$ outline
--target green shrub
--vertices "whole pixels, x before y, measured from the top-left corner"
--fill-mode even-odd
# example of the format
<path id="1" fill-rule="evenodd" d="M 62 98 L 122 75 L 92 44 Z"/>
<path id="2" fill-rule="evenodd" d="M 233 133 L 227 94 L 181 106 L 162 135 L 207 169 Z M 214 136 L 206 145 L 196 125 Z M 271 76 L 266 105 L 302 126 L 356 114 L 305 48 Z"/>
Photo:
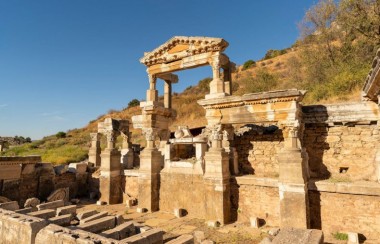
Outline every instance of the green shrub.
<path id="1" fill-rule="evenodd" d="M 270 59 L 284 54 L 288 51 L 285 49 L 279 50 L 271 49 L 267 51 L 263 59 L 263 60 Z"/>
<path id="2" fill-rule="evenodd" d="M 245 70 L 252 67 L 256 67 L 256 62 L 253 60 L 247 60 L 243 65 L 242 70 Z"/>
<path id="3" fill-rule="evenodd" d="M 267 91 L 274 89 L 278 82 L 278 78 L 274 75 L 269 73 L 267 70 L 263 69 L 259 69 L 256 74 L 256 77 L 247 77 L 242 80 L 242 82 L 247 90 L 244 92 L 251 93 Z"/>
<path id="4" fill-rule="evenodd" d="M 135 107 L 135 106 L 139 106 L 140 105 L 140 101 L 138 99 L 135 99 L 131 100 L 128 104 L 128 108 Z"/>
<path id="5" fill-rule="evenodd" d="M 209 88 L 210 83 L 212 80 L 212 78 L 208 77 L 206 78 L 205 78 L 199 81 L 198 84 L 198 88 L 202 91 L 200 92 L 204 92 L 208 93 L 210 89 L 210 86 Z"/>
<path id="6" fill-rule="evenodd" d="M 56 138 L 66 138 L 66 133 L 61 131 L 56 134 Z"/>
<path id="7" fill-rule="evenodd" d="M 335 239 L 340 240 L 348 240 L 348 234 L 344 233 L 336 232 L 337 233 L 332 233 L 332 235 L 333 235 Z"/>

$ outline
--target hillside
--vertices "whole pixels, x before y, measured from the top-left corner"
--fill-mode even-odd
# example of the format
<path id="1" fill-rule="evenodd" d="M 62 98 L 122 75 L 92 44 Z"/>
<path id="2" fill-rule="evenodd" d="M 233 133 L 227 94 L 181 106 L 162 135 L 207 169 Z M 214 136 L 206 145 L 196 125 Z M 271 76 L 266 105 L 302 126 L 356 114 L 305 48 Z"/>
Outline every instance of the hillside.
<path id="1" fill-rule="evenodd" d="M 239 95 L 248 93 L 295 88 L 309 90 L 303 102 L 305 104 L 338 102 L 343 101 L 358 101 L 361 88 L 370 69 L 370 65 L 377 49 L 380 45 L 380 16 L 375 10 L 380 8 L 380 3 L 360 1 L 360 3 L 354 4 L 350 1 L 341 0 L 340 2 L 330 1 L 321 1 L 306 12 L 301 30 L 301 36 L 292 47 L 282 50 L 269 50 L 263 59 L 258 61 L 249 60 L 237 68 L 232 77 L 232 84 L 233 93 Z M 133 116 L 141 113 L 141 109 L 137 106 L 117 111 L 112 111 L 92 121 L 84 128 L 68 131 L 65 138 L 58 138 L 54 135 L 46 137 L 41 140 L 15 147 L 5 152 L 0 155 L 22 155 L 41 154 L 43 161 L 59 164 L 80 161 L 86 158 L 89 145 L 89 133 L 96 131 L 98 122 L 107 117 L 129 119 Z M 177 113 L 177 117 L 170 128 L 174 130 L 177 125 L 187 125 L 192 128 L 203 126 L 207 123 L 204 117 L 205 111 L 195 102 L 203 98 L 208 91 L 209 78 L 205 78 L 196 85 L 186 88 L 182 93 L 173 95 L 173 107 Z M 133 130 L 132 142 L 142 144 L 144 141 L 139 131 Z"/>

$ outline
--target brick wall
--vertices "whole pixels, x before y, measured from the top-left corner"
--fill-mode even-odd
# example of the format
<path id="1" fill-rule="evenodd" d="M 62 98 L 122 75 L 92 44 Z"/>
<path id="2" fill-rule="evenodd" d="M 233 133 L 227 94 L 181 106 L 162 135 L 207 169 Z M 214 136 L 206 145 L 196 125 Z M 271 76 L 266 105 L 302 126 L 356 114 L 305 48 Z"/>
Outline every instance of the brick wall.
<path id="1" fill-rule="evenodd" d="M 238 153 L 239 169 L 243 174 L 253 174 L 262 177 L 278 177 L 279 167 L 276 158 L 277 152 L 284 146 L 282 132 L 281 130 L 269 130 L 268 127 L 254 127 L 253 129 L 240 136 L 235 136 L 235 145 Z"/>
<path id="2" fill-rule="evenodd" d="M 306 125 L 305 128 L 303 141 L 309 156 L 309 160 L 310 174 L 312 178 L 344 177 L 348 180 L 369 180 L 373 181 L 376 179 L 375 172 L 375 165 L 374 161 L 376 152 L 376 145 L 379 141 L 379 130 L 377 125 L 356 126 L 352 127 L 344 126 L 339 126 L 329 127 L 325 125 Z M 349 169 L 345 172 L 339 173 L 345 168 Z"/>
<path id="3" fill-rule="evenodd" d="M 367 240 L 379 241 L 380 233 L 380 196 L 357 195 L 353 194 L 344 194 L 328 192 L 309 191 L 311 228 L 322 229 L 326 235 L 338 232 L 355 232 L 363 234 Z"/>

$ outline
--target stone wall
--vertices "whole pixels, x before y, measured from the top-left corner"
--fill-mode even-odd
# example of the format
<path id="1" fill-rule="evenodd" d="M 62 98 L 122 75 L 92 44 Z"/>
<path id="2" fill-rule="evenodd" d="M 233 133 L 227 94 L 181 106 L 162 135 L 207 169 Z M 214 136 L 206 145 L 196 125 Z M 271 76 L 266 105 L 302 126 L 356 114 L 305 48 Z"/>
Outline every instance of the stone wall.
<path id="1" fill-rule="evenodd" d="M 124 175 L 122 179 L 122 188 L 124 189 L 124 193 L 128 194 L 131 197 L 138 198 L 138 170 L 124 170 Z"/>
<path id="2" fill-rule="evenodd" d="M 306 124 L 305 128 L 303 141 L 309 156 L 309 162 L 310 174 L 312 178 L 345 178 L 348 180 L 369 180 L 376 181 L 375 164 L 375 157 L 377 150 L 376 148 L 380 138 L 378 125 L 357 125 L 352 127 L 344 126 L 336 126 L 330 127 L 325 124 Z"/>
<path id="3" fill-rule="evenodd" d="M 280 220 L 280 207 L 278 185 L 278 181 L 273 179 L 259 178 L 248 176 L 244 176 L 240 177 L 236 177 L 236 184 L 231 187 L 236 189 L 232 190 L 233 194 L 233 208 L 237 208 L 237 220 L 240 222 L 249 222 L 250 217 L 256 217 L 262 220 L 263 224 L 265 223 L 270 226 L 279 226 Z"/>
<path id="4" fill-rule="evenodd" d="M 363 234 L 367 240 L 377 241 L 380 234 L 380 196 L 374 196 L 350 194 L 344 194 L 333 192 L 327 192 L 309 191 L 311 228 L 322 229 L 327 235 L 331 233 L 342 232 L 354 232 Z"/>
<path id="5" fill-rule="evenodd" d="M 202 218 L 206 215 L 205 210 L 205 201 L 205 188 L 204 184 L 203 175 L 182 174 L 178 173 L 175 174 L 161 173 L 160 192 L 160 210 L 169 212 L 173 213 L 175 209 L 181 208 L 186 210 L 189 216 L 195 217 Z"/>
<path id="6" fill-rule="evenodd" d="M 254 126 L 248 131 L 239 136 L 235 136 L 235 144 L 238 154 L 239 170 L 244 174 L 253 174 L 260 177 L 278 177 L 279 171 L 279 167 L 276 158 L 277 152 L 284 146 L 283 141 L 284 141 L 281 130 L 275 129 L 278 127 L 272 126 L 268 127 Z"/>

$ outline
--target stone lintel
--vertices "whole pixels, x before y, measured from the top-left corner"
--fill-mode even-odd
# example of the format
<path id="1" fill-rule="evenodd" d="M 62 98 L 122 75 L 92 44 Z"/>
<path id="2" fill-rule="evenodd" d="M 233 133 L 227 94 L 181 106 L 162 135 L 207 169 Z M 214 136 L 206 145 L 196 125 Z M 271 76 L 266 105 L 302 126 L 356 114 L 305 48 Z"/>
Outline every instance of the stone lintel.
<path id="1" fill-rule="evenodd" d="M 43 160 L 41 160 L 41 156 L 33 155 L 31 156 L 1 156 L 0 159 L 0 166 L 5 165 L 10 165 L 27 164 L 34 164 L 39 163 Z"/>
<path id="2" fill-rule="evenodd" d="M 346 194 L 364 195 L 371 196 L 380 196 L 380 185 L 376 182 L 342 182 L 336 183 L 328 182 L 328 180 L 319 180 L 313 179 L 309 181 L 308 186 L 309 190 L 323 192 Z"/>
<path id="3" fill-rule="evenodd" d="M 257 177 L 251 175 L 247 175 L 245 176 L 239 176 L 233 177 L 239 185 L 253 185 L 258 186 L 271 187 L 275 188 L 278 187 L 279 181 L 278 183 L 278 179 L 271 178 Z"/>

